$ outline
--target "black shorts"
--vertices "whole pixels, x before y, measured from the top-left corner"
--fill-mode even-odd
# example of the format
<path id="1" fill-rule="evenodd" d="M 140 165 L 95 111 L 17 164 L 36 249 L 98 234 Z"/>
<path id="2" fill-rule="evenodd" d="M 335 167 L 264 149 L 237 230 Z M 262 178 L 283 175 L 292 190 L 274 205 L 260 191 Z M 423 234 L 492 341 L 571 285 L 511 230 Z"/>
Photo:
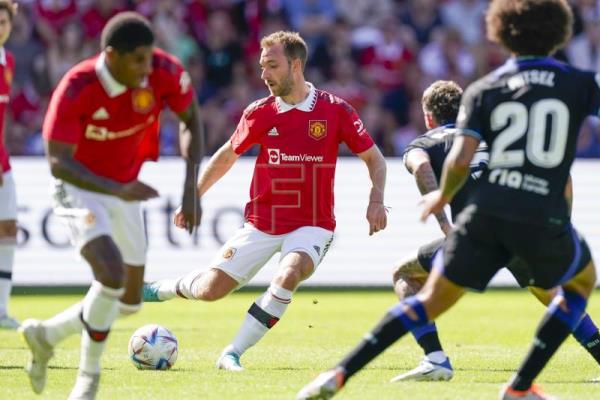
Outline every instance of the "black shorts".
<path id="1" fill-rule="evenodd" d="M 442 249 L 445 242 L 445 238 L 440 238 L 422 246 L 418 249 L 417 258 L 420 264 L 427 272 L 431 272 L 434 257 L 438 250 Z M 531 285 L 532 278 L 526 265 L 523 261 L 517 258 L 514 258 L 505 266 L 516 280 L 520 287 L 524 288 Z"/>
<path id="2" fill-rule="evenodd" d="M 591 260 L 590 250 L 584 239 L 578 234 L 570 223 L 562 226 L 544 226 L 521 222 L 512 221 L 493 216 L 477 213 L 475 206 L 469 206 L 458 216 L 456 226 L 445 243 L 442 262 L 444 276 L 457 285 L 483 291 L 498 270 L 515 258 L 519 259 L 517 266 L 524 268 L 525 272 L 520 279 L 527 279 L 528 285 L 549 289 L 568 281 L 585 267 Z"/>

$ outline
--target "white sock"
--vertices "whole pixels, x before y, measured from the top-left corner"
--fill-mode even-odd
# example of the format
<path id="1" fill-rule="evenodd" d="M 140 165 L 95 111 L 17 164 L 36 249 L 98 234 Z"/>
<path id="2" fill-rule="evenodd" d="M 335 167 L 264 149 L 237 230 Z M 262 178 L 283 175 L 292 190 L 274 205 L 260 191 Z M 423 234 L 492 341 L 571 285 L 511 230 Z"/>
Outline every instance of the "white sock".
<path id="1" fill-rule="evenodd" d="M 158 291 L 158 298 L 161 300 L 169 300 L 178 296 L 187 299 L 197 299 L 196 294 L 198 291 L 198 286 L 200 282 L 200 278 L 205 270 L 203 269 L 196 269 L 182 277 L 175 279 L 167 279 L 159 281 L 160 285 Z"/>
<path id="2" fill-rule="evenodd" d="M 270 328 L 248 312 L 240 329 L 236 335 L 231 345 L 236 353 L 240 355 L 244 353 L 247 349 L 257 343 L 266 333 Z M 259 297 L 255 303 L 261 310 L 273 317 L 281 318 L 290 302 L 293 292 L 272 283 L 268 290 Z"/>
<path id="3" fill-rule="evenodd" d="M 4 242 L 0 243 L 0 318 L 8 314 L 8 303 L 12 286 L 12 275 L 16 243 L 12 243 L 12 240 L 8 240 L 9 243 Z"/>
<path id="4" fill-rule="evenodd" d="M 434 363 L 439 364 L 440 364 L 446 361 L 447 357 L 444 352 L 445 351 L 437 351 L 426 354 L 426 358 L 430 361 Z"/>
<path id="5" fill-rule="evenodd" d="M 49 319 L 42 322 L 42 325 L 45 329 L 46 339 L 50 345 L 54 346 L 64 339 L 74 334 L 80 334 L 84 326 L 80 317 L 82 312 L 83 302 L 78 302 L 60 313 Z"/>
<path id="6" fill-rule="evenodd" d="M 100 332 L 104 332 L 109 330 L 119 311 L 119 299 L 124 292 L 123 288 L 115 289 L 102 285 L 99 281 L 94 281 L 83 301 L 83 319 L 89 329 Z M 86 329 L 82 332 L 81 349 L 81 354 L 79 370 L 91 374 L 100 374 L 100 358 L 106 343 L 106 339 L 98 341 L 92 339 Z"/>

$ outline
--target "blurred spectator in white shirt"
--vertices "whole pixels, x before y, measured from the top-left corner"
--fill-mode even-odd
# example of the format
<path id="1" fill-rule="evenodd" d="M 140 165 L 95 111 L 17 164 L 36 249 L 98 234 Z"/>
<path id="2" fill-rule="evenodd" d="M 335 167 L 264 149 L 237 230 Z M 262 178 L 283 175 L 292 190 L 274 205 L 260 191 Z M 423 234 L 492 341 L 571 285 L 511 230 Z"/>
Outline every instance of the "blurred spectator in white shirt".
<path id="1" fill-rule="evenodd" d="M 484 22 L 484 17 L 488 2 L 484 0 L 447 0 L 441 7 L 441 13 L 444 24 L 456 29 L 460 32 L 465 43 L 470 46 L 479 43 L 485 39 Z"/>

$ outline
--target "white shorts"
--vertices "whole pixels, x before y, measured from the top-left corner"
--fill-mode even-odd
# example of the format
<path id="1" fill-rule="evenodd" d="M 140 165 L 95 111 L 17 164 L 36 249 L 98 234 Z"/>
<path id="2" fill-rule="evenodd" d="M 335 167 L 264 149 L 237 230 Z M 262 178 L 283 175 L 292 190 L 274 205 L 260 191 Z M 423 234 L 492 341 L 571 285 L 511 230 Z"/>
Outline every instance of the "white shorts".
<path id="1" fill-rule="evenodd" d="M 55 203 L 54 213 L 58 216 L 69 226 L 71 233 L 71 241 L 80 251 L 88 242 L 102 235 L 110 236 L 114 241 L 120 250 L 124 263 L 134 266 L 143 266 L 146 262 L 147 243 L 141 207 L 141 203 L 137 201 L 127 202 L 115 196 L 85 190 L 65 182 L 56 181 L 55 190 Z"/>
<path id="2" fill-rule="evenodd" d="M 0 221 L 13 220 L 17 220 L 17 209 L 16 190 L 14 181 L 11 170 L 3 174 L 3 183 L 0 187 Z"/>
<path id="3" fill-rule="evenodd" d="M 323 259 L 333 239 L 333 232 L 319 227 L 311 226 L 302 227 L 286 234 L 278 235 L 267 234 L 257 229 L 249 223 L 245 223 L 221 248 L 218 255 L 212 260 L 211 267 L 220 269 L 236 280 L 241 287 L 253 278 L 256 274 L 271 258 L 275 253 L 280 252 L 280 261 L 288 254 L 292 252 L 304 252 L 311 257 L 315 269 Z"/>

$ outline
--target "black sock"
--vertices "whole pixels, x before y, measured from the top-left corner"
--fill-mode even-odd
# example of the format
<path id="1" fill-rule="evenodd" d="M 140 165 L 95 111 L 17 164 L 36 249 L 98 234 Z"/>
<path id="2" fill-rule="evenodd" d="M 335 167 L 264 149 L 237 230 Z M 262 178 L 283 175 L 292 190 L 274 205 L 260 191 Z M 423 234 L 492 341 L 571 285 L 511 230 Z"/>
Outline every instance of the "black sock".
<path id="1" fill-rule="evenodd" d="M 437 331 L 433 331 L 423 335 L 417 339 L 419 346 L 423 349 L 425 354 L 428 354 L 437 351 L 443 351 L 438 335 Z"/>
<path id="2" fill-rule="evenodd" d="M 553 314 L 547 314 L 542 321 L 535 337 L 534 342 L 527 356 L 510 384 L 513 389 L 522 391 L 527 390 L 531 387 L 533 381 L 542 370 L 558 348 L 571 333 L 570 328 Z"/>
<path id="3" fill-rule="evenodd" d="M 585 343 L 582 343 L 582 345 L 594 358 L 597 362 L 599 365 L 600 363 L 600 334 L 597 330 L 594 335 L 587 339 Z"/>
<path id="4" fill-rule="evenodd" d="M 377 326 L 372 330 L 362 342 L 339 363 L 337 367 L 342 367 L 345 371 L 345 381 L 354 374 L 376 357 L 397 340 L 408 332 L 396 314 L 387 313 Z"/>

